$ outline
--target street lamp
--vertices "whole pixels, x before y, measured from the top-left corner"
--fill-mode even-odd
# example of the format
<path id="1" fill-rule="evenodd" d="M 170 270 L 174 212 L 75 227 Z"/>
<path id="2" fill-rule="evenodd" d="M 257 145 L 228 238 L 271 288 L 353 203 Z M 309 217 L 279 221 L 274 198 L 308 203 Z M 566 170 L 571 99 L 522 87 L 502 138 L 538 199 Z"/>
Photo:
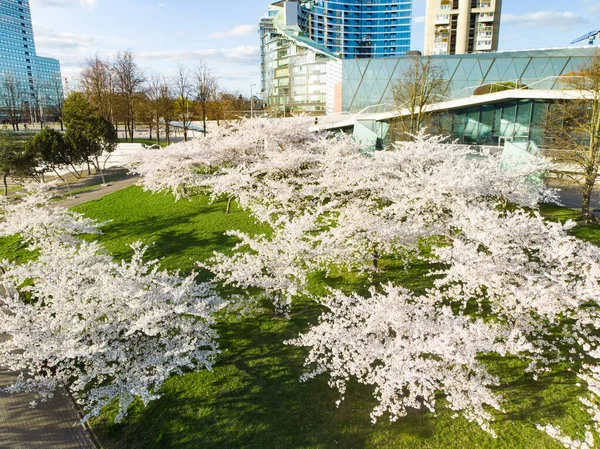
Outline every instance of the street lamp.
<path id="1" fill-rule="evenodd" d="M 254 118 L 253 109 L 253 89 L 252 91 L 253 86 L 256 86 L 256 84 L 252 84 L 250 85 L 250 89 L 251 109 L 251 119 Z"/>

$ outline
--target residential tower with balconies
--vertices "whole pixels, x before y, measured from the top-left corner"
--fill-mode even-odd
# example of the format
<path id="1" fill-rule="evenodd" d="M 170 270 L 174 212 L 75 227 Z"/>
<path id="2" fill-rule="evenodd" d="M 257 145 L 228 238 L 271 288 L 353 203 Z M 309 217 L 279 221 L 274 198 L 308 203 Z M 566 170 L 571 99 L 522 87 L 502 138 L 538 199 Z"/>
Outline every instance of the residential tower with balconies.
<path id="1" fill-rule="evenodd" d="M 462 54 L 497 51 L 499 35 L 501 8 L 502 0 L 427 0 L 424 54 L 429 55 L 441 55 Z"/>

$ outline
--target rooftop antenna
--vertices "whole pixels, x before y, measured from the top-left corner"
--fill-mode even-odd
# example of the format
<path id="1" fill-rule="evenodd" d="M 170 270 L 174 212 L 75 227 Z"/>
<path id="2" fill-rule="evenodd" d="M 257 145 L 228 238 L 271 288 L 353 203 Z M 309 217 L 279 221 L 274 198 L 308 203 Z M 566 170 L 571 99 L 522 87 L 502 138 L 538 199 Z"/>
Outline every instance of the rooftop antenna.
<path id="1" fill-rule="evenodd" d="M 594 42 L 597 37 L 600 41 L 600 29 L 598 29 L 589 32 L 582 36 L 572 41 L 570 44 L 575 44 L 583 41 L 588 40 L 589 45 L 594 45 Z"/>

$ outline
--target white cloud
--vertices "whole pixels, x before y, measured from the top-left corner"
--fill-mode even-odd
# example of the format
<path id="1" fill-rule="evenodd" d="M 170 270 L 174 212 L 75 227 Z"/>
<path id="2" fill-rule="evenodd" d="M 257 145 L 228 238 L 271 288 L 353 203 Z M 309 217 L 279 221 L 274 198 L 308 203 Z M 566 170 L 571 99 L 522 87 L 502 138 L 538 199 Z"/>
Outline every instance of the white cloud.
<path id="1" fill-rule="evenodd" d="M 257 31 L 257 27 L 254 25 L 239 25 L 227 31 L 214 33 L 208 35 L 209 38 L 214 39 L 237 36 L 248 35 L 255 33 Z"/>
<path id="2" fill-rule="evenodd" d="M 418 17 L 414 17 L 412 21 L 414 23 L 425 23 L 426 17 L 424 16 L 416 16 Z"/>
<path id="3" fill-rule="evenodd" d="M 97 0 L 79 0 L 79 3 L 75 0 L 31 0 L 31 7 L 71 7 L 75 4 L 78 3 L 82 6 L 88 9 L 94 9 L 97 5 Z"/>
<path id="4" fill-rule="evenodd" d="M 159 60 L 182 61 L 204 61 L 208 63 L 220 62 L 224 62 L 242 64 L 258 64 L 259 54 L 259 46 L 239 46 L 234 48 L 216 49 L 186 50 L 161 51 L 157 52 L 142 52 L 135 55 L 143 60 Z"/>
<path id="5" fill-rule="evenodd" d="M 526 24 L 531 27 L 540 27 L 553 28 L 561 30 L 566 30 L 571 28 L 571 27 L 589 22 L 589 20 L 575 13 L 568 11 L 564 12 L 542 11 L 532 13 L 525 13 L 520 15 L 510 14 L 504 14 L 502 17 L 502 24 Z"/>
<path id="6" fill-rule="evenodd" d="M 109 57 L 115 53 L 115 49 L 107 47 L 107 45 L 115 45 L 123 41 L 115 42 L 114 38 L 103 36 L 95 36 L 59 31 L 57 31 L 50 27 L 33 22 L 36 43 L 37 55 L 54 58 L 60 60 L 62 75 L 66 77 L 74 77 L 80 73 L 81 69 L 85 64 L 86 59 L 92 57 L 97 54 L 103 57 Z"/>

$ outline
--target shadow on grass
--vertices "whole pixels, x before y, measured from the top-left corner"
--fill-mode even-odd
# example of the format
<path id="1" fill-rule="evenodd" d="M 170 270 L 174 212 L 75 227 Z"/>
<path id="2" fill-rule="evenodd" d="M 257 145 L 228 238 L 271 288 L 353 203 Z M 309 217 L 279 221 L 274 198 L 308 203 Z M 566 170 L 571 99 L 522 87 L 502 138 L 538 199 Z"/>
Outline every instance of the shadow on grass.
<path id="1" fill-rule="evenodd" d="M 161 390 L 162 398 L 153 402 L 145 409 L 136 404 L 130 411 L 130 415 L 122 425 L 110 424 L 106 416 L 93 424 L 107 448 L 204 448 L 209 449 L 250 448 L 407 448 L 411 447 L 452 448 L 511 448 L 516 447 L 547 448 L 560 447 L 535 429 L 534 423 L 548 423 L 548 417 L 560 417 L 572 412 L 576 399 L 573 395 L 573 380 L 568 373 L 560 372 L 536 381 L 519 374 L 517 359 L 499 360 L 492 358 L 486 361 L 504 383 L 496 390 L 506 398 L 506 414 L 496 414 L 497 420 L 493 425 L 501 437 L 494 439 L 463 418 L 451 419 L 452 412 L 443 409 L 444 400 L 441 396 L 437 415 L 428 412 L 412 411 L 398 422 L 390 423 L 384 415 L 376 424 L 371 424 L 369 414 L 376 404 L 372 388 L 351 381 L 339 409 L 334 406 L 340 395 L 327 385 L 327 376 L 322 375 L 305 383 L 299 382 L 307 349 L 283 345 L 283 341 L 293 338 L 317 321 L 321 308 L 309 302 L 301 302 L 289 321 L 264 315 L 218 326 L 222 351 L 213 370 L 171 378 Z"/>
<path id="2" fill-rule="evenodd" d="M 505 397 L 506 414 L 495 414 L 497 422 L 493 424 L 501 438 L 494 439 L 463 418 L 452 419 L 453 412 L 443 409 L 441 400 L 436 414 L 414 411 L 392 424 L 384 416 L 375 424 L 371 424 L 369 414 L 376 404 L 372 388 L 350 381 L 345 401 L 337 408 L 338 393 L 327 385 L 327 376 L 323 375 L 304 383 L 299 382 L 307 349 L 282 345 L 285 341 L 308 329 L 308 323 L 316 323 L 321 310 L 317 305 L 304 301 L 295 305 L 290 322 L 265 315 L 217 325 L 222 351 L 212 371 L 203 371 L 169 379 L 160 391 L 163 397 L 144 408 L 136 404 L 123 424 L 111 424 L 114 408 L 94 422 L 94 427 L 106 448 L 219 448 L 383 448 L 560 448 L 559 444 L 535 429 L 535 424 L 557 423 L 576 426 L 583 421 L 576 398 L 579 391 L 571 374 L 563 370 L 535 381 L 522 373 L 523 366 L 519 360 L 490 358 L 485 360 L 491 371 L 501 379 L 502 385 L 496 390 Z M 100 219 L 116 217 L 105 229 L 106 246 L 119 257 L 129 257 L 125 244 L 138 240 L 154 244 L 147 256 L 151 258 L 169 255 L 162 260 L 164 268 L 192 269 L 194 260 L 206 260 L 214 250 L 226 251 L 236 243 L 236 239 L 222 234 L 227 229 L 259 232 L 245 212 L 224 213 L 224 202 L 209 204 L 203 201 L 173 203 L 172 197 L 141 195 L 138 190 L 130 190 L 119 203 L 119 197 L 112 197 L 109 212 L 107 203 L 97 203 L 90 211 L 97 211 Z M 321 293 L 329 287 L 366 294 L 370 285 L 391 281 L 421 293 L 434 282 L 434 278 L 427 275 L 432 265 L 415 260 L 408 271 L 400 260 L 381 259 L 381 272 L 364 275 L 337 273 L 326 279 L 321 272 L 310 277 L 311 288 Z M 199 277 L 203 280 L 211 275 L 202 271 Z"/>
<path id="3" fill-rule="evenodd" d="M 278 448 L 323 447 L 358 448 L 367 447 L 374 428 L 385 428 L 390 426 L 385 422 L 372 427 L 368 416 L 375 403 L 370 388 L 351 383 L 345 400 L 338 409 L 334 406 L 339 394 L 328 386 L 325 375 L 302 384 L 298 379 L 304 371 L 303 364 L 307 349 L 283 345 L 283 341 L 297 336 L 298 329 L 306 329 L 308 320 L 314 321 L 320 312 L 319 307 L 306 303 L 290 322 L 265 316 L 219 326 L 223 351 L 212 372 L 191 373 L 179 379 L 172 379 L 164 386 L 162 399 L 152 403 L 145 409 L 136 406 L 130 411 L 131 417 L 122 425 L 112 425 L 105 421 L 97 421 L 94 426 L 108 447 L 151 448 Z M 427 438 L 433 434 L 433 426 L 421 417 L 415 416 L 414 421 L 422 424 L 404 428 L 416 438 Z"/>

